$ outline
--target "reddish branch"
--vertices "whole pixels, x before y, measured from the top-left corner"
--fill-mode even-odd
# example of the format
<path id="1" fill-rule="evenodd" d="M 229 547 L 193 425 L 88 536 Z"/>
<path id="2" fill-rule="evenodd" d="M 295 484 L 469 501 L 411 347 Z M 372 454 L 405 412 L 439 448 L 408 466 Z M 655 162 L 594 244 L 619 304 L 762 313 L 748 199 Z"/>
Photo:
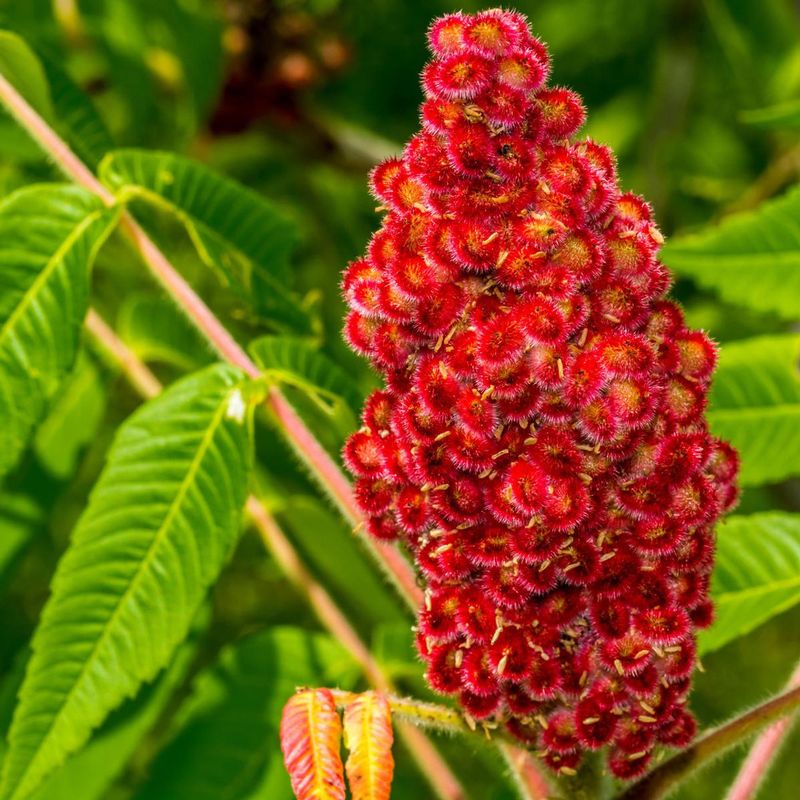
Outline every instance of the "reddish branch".
<path id="1" fill-rule="evenodd" d="M 737 777 L 728 794 L 727 800 L 749 800 L 755 796 L 770 766 L 777 754 L 792 725 L 793 720 L 792 716 L 786 716 L 776 722 L 761 733 L 744 762 Z M 798 663 L 787 685 L 787 691 L 800 687 L 800 663 Z"/>

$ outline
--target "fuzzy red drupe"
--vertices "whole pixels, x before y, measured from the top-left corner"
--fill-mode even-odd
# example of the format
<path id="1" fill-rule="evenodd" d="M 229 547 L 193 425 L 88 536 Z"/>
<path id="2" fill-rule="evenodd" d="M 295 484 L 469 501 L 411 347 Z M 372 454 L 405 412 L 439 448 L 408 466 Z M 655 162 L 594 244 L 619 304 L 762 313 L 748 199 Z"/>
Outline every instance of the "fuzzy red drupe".
<path id="1" fill-rule="evenodd" d="M 647 767 L 654 746 L 684 746 L 694 734 L 695 724 L 685 705 L 696 658 L 695 633 L 713 618 L 708 596 L 715 521 L 736 502 L 737 455 L 710 435 L 703 415 L 716 348 L 704 333 L 687 329 L 681 309 L 664 298 L 670 278 L 657 256 L 662 239 L 645 200 L 619 190 L 613 155 L 606 146 L 574 137 L 586 117 L 579 98 L 567 89 L 545 86 L 550 60 L 520 14 L 492 9 L 475 15 L 452 14 L 435 21 L 428 36 L 433 58 L 423 73 L 422 132 L 413 137 L 402 157 L 382 163 L 372 174 L 372 188 L 386 214 L 364 257 L 349 265 L 342 286 L 351 311 L 344 330 L 348 341 L 386 376 L 386 387 L 367 400 L 361 427 L 343 452 L 372 535 L 404 541 L 428 586 L 416 637 L 432 688 L 456 696 L 474 718 L 499 720 L 526 744 L 542 749 L 550 767 L 571 773 L 586 750 L 608 747 L 608 766 L 620 778 L 634 778 Z"/>

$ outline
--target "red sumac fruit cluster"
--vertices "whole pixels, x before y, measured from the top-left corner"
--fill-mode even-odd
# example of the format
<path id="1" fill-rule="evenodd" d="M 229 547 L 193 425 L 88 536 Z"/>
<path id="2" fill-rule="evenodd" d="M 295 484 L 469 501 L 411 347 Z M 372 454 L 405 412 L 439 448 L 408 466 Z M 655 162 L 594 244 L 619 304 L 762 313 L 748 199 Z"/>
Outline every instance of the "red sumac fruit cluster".
<path id="1" fill-rule="evenodd" d="M 348 266 L 342 286 L 350 310 L 345 331 L 349 343 L 385 375 L 385 388 L 367 399 L 362 428 L 349 439 L 344 452 L 371 535 L 407 545 L 427 586 L 418 624 L 418 647 L 433 689 L 457 697 L 470 718 L 500 722 L 524 742 L 541 749 L 549 766 L 569 774 L 587 750 L 608 746 L 609 767 L 617 777 L 631 778 L 644 771 L 656 744 L 682 746 L 692 738 L 696 724 L 685 706 L 696 657 L 695 632 L 713 619 L 708 593 L 714 547 L 713 524 L 736 500 L 737 457 L 731 447 L 710 435 L 703 415 L 716 349 L 704 333 L 687 329 L 681 309 L 665 297 L 671 278 L 657 256 L 662 239 L 647 202 L 618 188 L 614 157 L 606 146 L 575 136 L 586 116 L 580 98 L 570 90 L 547 86 L 548 53 L 518 13 L 494 10 L 471 15 L 452 14 L 435 21 L 428 36 L 433 57 L 423 72 L 422 127 L 399 157 L 383 163 L 372 172 L 372 189 L 386 215 L 365 256 Z"/>

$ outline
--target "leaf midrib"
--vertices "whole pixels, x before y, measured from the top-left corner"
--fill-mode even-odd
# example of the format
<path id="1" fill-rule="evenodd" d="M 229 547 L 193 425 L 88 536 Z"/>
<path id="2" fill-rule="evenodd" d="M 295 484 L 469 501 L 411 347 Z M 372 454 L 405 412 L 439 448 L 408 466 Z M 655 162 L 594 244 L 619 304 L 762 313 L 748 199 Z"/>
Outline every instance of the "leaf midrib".
<path id="1" fill-rule="evenodd" d="M 701 252 L 690 249 L 672 250 L 664 260 L 671 269 L 691 269 L 701 266 L 705 268 L 712 264 L 720 271 L 734 267 L 747 267 L 755 265 L 763 266 L 768 264 L 775 267 L 792 267 L 800 263 L 800 242 L 797 249 L 777 251 L 766 251 L 760 250 L 743 252 L 739 250 L 732 252 L 721 250 L 711 250 L 705 249 Z M 725 265 L 715 263 L 721 258 L 725 260 Z"/>
<path id="2" fill-rule="evenodd" d="M 322 788 L 322 793 L 321 800 L 325 800 L 327 793 L 325 786 L 325 774 L 320 757 L 320 747 L 314 734 L 315 722 L 317 715 L 317 707 L 319 700 L 316 692 L 311 692 L 309 696 L 310 703 L 307 707 L 307 721 L 308 729 L 311 734 L 309 737 L 309 741 L 312 752 L 312 762 L 314 765 L 315 785 Z"/>
<path id="3" fill-rule="evenodd" d="M 137 586 L 154 555 L 200 467 L 202 461 L 211 445 L 211 441 L 225 414 L 230 389 L 224 395 L 208 429 L 203 436 L 197 451 L 168 511 L 147 552 L 126 590 L 120 597 L 107 624 L 81 668 L 80 672 L 60 706 L 58 713 L 54 716 L 45 735 L 40 741 L 39 745 L 25 770 L 18 779 L 11 798 L 16 796 L 18 788 L 23 782 L 51 737 L 77 688 L 83 680 L 89 665 L 105 642 L 122 608 Z"/>
<path id="4" fill-rule="evenodd" d="M 100 209 L 91 213 L 78 223 L 46 263 L 44 268 L 40 271 L 29 288 L 23 295 L 20 301 L 0 329 L 0 347 L 4 345 L 4 341 L 28 306 L 34 302 L 34 298 L 56 270 L 61 265 L 66 254 L 89 226 L 102 217 L 105 209 Z"/>
<path id="5" fill-rule="evenodd" d="M 377 766 L 374 759 L 373 744 L 371 733 L 371 721 L 375 703 L 374 698 L 370 697 L 365 704 L 367 708 L 363 709 L 362 728 L 362 739 L 366 753 L 369 790 L 368 797 L 374 797 L 377 778 L 373 770 L 373 766 Z"/>
<path id="6" fill-rule="evenodd" d="M 729 591 L 724 591 L 714 596 L 714 600 L 718 604 L 744 598 L 749 598 L 755 596 L 768 594 L 773 592 L 796 587 L 800 590 L 800 575 L 794 577 L 763 584 L 746 589 Z"/>
<path id="7" fill-rule="evenodd" d="M 756 415 L 760 417 L 769 416 L 789 416 L 793 414 L 800 414 L 800 401 L 793 403 L 784 403 L 760 406 L 752 405 L 739 407 L 713 408 L 708 410 L 708 417 L 711 418 L 727 420 L 728 418 L 743 417 L 747 417 L 751 415 Z"/>

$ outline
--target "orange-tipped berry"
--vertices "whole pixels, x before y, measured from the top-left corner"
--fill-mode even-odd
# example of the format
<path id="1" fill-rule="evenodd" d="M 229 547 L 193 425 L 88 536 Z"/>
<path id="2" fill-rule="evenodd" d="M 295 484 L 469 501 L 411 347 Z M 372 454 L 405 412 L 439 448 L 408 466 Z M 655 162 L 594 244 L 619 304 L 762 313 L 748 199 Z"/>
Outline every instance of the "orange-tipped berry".
<path id="1" fill-rule="evenodd" d="M 520 14 L 493 9 L 473 15 L 452 14 L 435 21 L 428 36 L 433 58 L 423 73 L 422 128 L 402 153 L 373 170 L 371 187 L 387 212 L 364 257 L 349 266 L 342 285 L 350 310 L 344 335 L 385 377 L 387 387 L 371 397 L 344 454 L 372 534 L 384 539 L 403 538 L 427 584 L 426 605 L 420 612 L 418 644 L 433 689 L 457 697 L 472 718 L 495 718 L 527 744 L 544 749 L 546 764 L 571 775 L 585 750 L 607 747 L 610 770 L 625 779 L 643 772 L 656 745 L 685 745 L 695 730 L 685 705 L 695 661 L 695 630 L 710 623 L 709 576 L 713 558 L 713 524 L 736 500 L 737 455 L 709 434 L 703 414 L 717 352 L 705 333 L 687 329 L 681 308 L 665 298 L 670 276 L 657 257 L 662 238 L 644 199 L 620 191 L 611 150 L 575 135 L 586 117 L 579 97 L 565 88 L 547 87 L 548 55 Z"/>

